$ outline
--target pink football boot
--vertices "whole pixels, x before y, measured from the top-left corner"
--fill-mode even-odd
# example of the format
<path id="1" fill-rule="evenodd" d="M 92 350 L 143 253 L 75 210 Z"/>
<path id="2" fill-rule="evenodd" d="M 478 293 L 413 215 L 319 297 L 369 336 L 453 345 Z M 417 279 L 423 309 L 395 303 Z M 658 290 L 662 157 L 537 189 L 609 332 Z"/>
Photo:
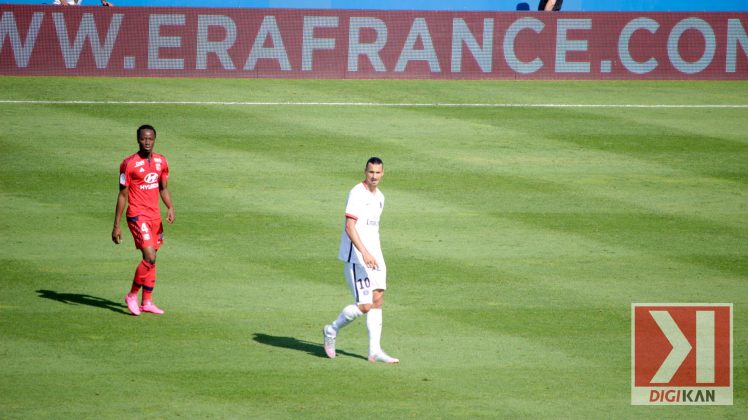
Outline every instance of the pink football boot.
<path id="1" fill-rule="evenodd" d="M 155 314 L 160 315 L 164 314 L 164 311 L 159 308 L 151 301 L 147 301 L 143 303 L 140 309 L 142 312 L 149 312 Z"/>
<path id="2" fill-rule="evenodd" d="M 125 301 L 127 305 L 129 310 L 134 316 L 138 316 L 141 314 L 141 310 L 138 304 L 138 298 L 137 294 L 134 294 L 130 293 L 125 296 Z"/>

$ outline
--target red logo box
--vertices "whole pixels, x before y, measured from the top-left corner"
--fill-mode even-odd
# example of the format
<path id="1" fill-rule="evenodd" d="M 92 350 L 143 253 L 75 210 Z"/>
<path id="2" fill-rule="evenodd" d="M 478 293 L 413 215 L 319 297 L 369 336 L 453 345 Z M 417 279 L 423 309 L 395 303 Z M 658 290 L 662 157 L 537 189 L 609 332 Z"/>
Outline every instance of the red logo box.
<path id="1" fill-rule="evenodd" d="M 732 354 L 732 304 L 632 304 L 632 405 L 732 405 L 733 397 Z"/>

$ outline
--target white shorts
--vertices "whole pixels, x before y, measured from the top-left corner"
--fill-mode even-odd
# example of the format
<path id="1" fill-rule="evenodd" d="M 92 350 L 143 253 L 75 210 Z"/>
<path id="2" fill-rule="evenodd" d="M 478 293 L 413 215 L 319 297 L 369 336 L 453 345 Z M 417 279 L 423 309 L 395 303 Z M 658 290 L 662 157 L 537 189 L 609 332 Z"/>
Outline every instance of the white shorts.
<path id="1" fill-rule="evenodd" d="M 378 270 L 368 269 L 364 266 L 353 263 L 344 263 L 344 273 L 347 283 L 353 294 L 356 304 L 369 304 L 373 303 L 373 290 L 386 290 L 386 270 L 382 269 Z"/>

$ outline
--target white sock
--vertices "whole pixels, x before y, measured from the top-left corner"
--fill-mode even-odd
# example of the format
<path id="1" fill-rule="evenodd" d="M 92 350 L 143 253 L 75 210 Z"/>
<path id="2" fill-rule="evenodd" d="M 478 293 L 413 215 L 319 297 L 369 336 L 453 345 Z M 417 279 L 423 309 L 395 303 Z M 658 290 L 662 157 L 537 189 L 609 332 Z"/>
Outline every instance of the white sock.
<path id="1" fill-rule="evenodd" d="M 373 308 L 367 313 L 367 325 L 369 336 L 369 355 L 380 353 L 382 351 L 380 342 L 382 330 L 382 308 L 377 309 Z"/>
<path id="2" fill-rule="evenodd" d="M 336 320 L 331 323 L 332 327 L 336 333 L 342 328 L 363 314 L 356 304 L 352 304 L 345 307 L 338 316 Z"/>

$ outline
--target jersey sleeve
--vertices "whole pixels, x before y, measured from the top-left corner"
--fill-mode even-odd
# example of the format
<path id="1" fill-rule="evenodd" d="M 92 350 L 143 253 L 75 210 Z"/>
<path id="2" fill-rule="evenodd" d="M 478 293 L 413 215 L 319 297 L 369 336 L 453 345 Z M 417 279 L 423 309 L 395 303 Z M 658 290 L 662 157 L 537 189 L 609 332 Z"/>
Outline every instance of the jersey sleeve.
<path id="1" fill-rule="evenodd" d="M 120 186 L 125 187 L 129 187 L 130 181 L 129 182 L 129 177 L 127 175 L 127 166 L 128 160 L 124 160 L 121 164 L 120 166 L 119 173 L 119 182 Z"/>
<path id="2" fill-rule="evenodd" d="M 360 199 L 358 192 L 358 188 L 353 188 L 349 193 L 348 199 L 346 205 L 345 211 L 345 215 L 347 218 L 351 218 L 355 220 L 359 219 L 363 213 L 362 208 L 364 201 Z"/>

